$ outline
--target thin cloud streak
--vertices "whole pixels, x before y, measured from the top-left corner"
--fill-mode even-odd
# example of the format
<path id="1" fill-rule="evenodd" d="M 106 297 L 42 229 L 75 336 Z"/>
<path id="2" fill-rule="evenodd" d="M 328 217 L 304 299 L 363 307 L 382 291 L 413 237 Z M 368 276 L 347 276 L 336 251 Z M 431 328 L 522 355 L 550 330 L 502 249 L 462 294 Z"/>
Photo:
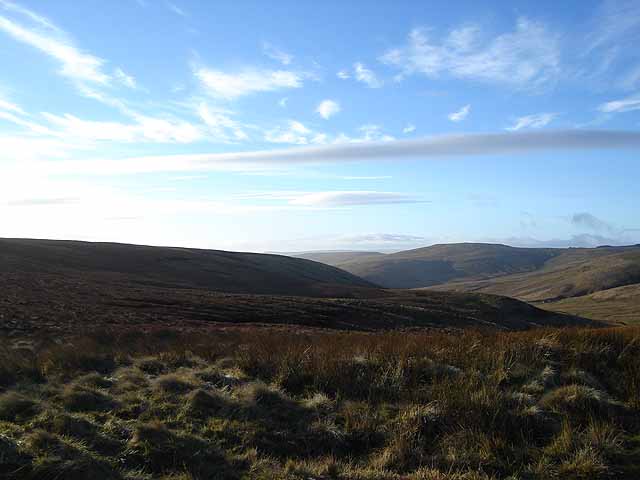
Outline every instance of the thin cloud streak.
<path id="1" fill-rule="evenodd" d="M 640 148 L 640 132 L 611 130 L 546 130 L 548 131 L 445 135 L 413 140 L 398 140 L 383 142 L 350 143 L 246 152 L 135 157 L 122 160 L 95 160 L 45 162 L 39 167 L 55 174 L 126 174 L 168 171 L 201 171 L 223 169 L 242 171 L 267 165 L 321 164 L 327 163 L 415 158 L 430 160 L 449 157 L 495 155 L 508 154 L 512 155 L 561 150 L 572 151 L 634 149 Z"/>

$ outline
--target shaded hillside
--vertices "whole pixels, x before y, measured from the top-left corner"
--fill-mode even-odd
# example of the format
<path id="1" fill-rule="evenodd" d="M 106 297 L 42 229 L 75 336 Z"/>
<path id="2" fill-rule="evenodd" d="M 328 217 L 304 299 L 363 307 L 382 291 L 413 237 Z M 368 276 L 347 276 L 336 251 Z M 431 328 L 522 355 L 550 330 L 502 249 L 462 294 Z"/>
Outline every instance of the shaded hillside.
<path id="1" fill-rule="evenodd" d="M 436 289 L 480 292 L 504 295 L 529 301 L 553 300 L 584 295 L 615 287 L 640 283 L 640 247 L 609 247 L 593 249 L 566 249 L 550 260 L 540 270 L 522 274 L 509 275 L 496 278 L 476 280 L 439 285 Z"/>
<path id="2" fill-rule="evenodd" d="M 583 317 L 627 324 L 640 324 L 640 284 L 634 284 L 605 290 L 582 296 L 564 299 L 558 301 L 538 304 L 541 308 L 578 315 Z"/>
<path id="3" fill-rule="evenodd" d="M 496 244 L 462 243 L 464 244 L 443 244 L 371 258 L 354 259 L 346 262 L 336 263 L 337 266 L 374 283 L 391 288 L 414 288 L 435 285 L 458 279 L 474 277 L 490 277 L 516 273 L 534 271 L 559 253 L 556 249 L 519 248 Z"/>
<path id="4" fill-rule="evenodd" d="M 304 295 L 319 296 L 351 295 L 374 286 L 370 283 L 342 270 L 316 262 L 284 256 L 195 249 L 144 246 L 108 243 L 90 243 L 86 242 L 14 239 L 0 239 L 0 272 L 7 274 L 14 272 L 40 274 L 63 274 L 81 279 L 86 277 L 92 282 L 102 279 L 142 285 L 155 285 L 167 287 L 202 288 L 235 293 Z"/>
<path id="5" fill-rule="evenodd" d="M 335 266 L 348 262 L 356 260 L 361 261 L 365 259 L 371 259 L 383 257 L 386 255 L 379 252 L 347 251 L 319 251 L 317 252 L 291 253 L 287 253 L 287 255 L 297 258 L 301 258 L 323 263 L 328 265 Z"/>
<path id="6" fill-rule="evenodd" d="M 125 277 L 83 276 L 63 274 L 20 272 L 0 274 L 0 330 L 15 335 L 46 331 L 71 332 L 110 326 L 140 329 L 174 328 L 201 329 L 253 324 L 260 324 L 372 331 L 401 328 L 453 328 L 476 327 L 518 330 L 536 326 L 580 325 L 589 326 L 596 322 L 542 310 L 520 301 L 492 295 L 426 291 L 388 291 L 368 289 L 369 298 L 329 298 L 222 293 L 200 288 L 175 288 L 126 282 Z"/>

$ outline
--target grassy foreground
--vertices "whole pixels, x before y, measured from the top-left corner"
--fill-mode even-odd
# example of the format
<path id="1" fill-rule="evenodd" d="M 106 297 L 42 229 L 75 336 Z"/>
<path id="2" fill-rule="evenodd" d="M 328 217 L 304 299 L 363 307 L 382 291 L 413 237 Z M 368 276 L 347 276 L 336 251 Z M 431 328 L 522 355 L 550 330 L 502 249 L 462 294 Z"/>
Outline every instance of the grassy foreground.
<path id="1" fill-rule="evenodd" d="M 197 334 L 167 332 L 114 334 L 104 333 L 70 339 L 63 344 L 4 341 L 0 356 L 0 478 L 29 479 L 391 479 L 434 480 L 457 479 L 640 478 L 640 327 L 594 330 L 543 330 L 515 333 L 305 333 L 251 329 Z"/>

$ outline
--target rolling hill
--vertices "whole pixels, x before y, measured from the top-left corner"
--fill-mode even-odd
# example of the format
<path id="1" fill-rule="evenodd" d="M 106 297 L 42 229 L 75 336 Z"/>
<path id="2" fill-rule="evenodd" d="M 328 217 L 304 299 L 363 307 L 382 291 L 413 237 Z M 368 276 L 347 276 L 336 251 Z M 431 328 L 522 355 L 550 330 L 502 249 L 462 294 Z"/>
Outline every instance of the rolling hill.
<path id="1" fill-rule="evenodd" d="M 463 243 L 459 244 L 443 244 L 385 255 L 363 256 L 340 261 L 327 262 L 379 285 L 390 288 L 417 288 L 440 284 L 454 280 L 479 277 L 490 277 L 535 270 L 541 267 L 545 262 L 558 254 L 557 250 L 551 249 L 519 248 L 496 244 Z"/>
<path id="2" fill-rule="evenodd" d="M 361 261 L 367 259 L 371 259 L 384 257 L 386 255 L 380 252 L 358 251 L 319 251 L 315 252 L 286 253 L 288 254 L 285 254 L 297 258 L 301 258 L 323 263 L 333 266 L 337 266 L 352 261 Z"/>
<path id="3" fill-rule="evenodd" d="M 462 243 L 437 245 L 390 254 L 364 255 L 348 258 L 316 256 L 317 260 L 324 259 L 328 264 L 341 268 L 369 281 L 387 288 L 418 288 L 431 287 L 441 290 L 474 291 L 509 296 L 530 301 L 541 301 L 583 295 L 606 289 L 640 282 L 640 246 L 584 248 L 521 248 L 495 244 Z"/>
<path id="4" fill-rule="evenodd" d="M 106 327 L 129 328 L 229 328 L 254 324 L 372 331 L 381 329 L 486 327 L 507 330 L 518 330 L 538 326 L 578 325 L 593 326 L 598 322 L 539 309 L 520 301 L 491 295 L 450 292 L 385 290 L 341 270 L 311 261 L 280 256 L 130 245 L 38 240 L 0 240 L 0 332 L 13 335 L 52 331 L 65 333 Z"/>
<path id="5" fill-rule="evenodd" d="M 436 287 L 440 289 L 463 291 L 472 291 L 504 295 L 529 301 L 552 301 L 565 298 L 581 296 L 616 287 L 640 283 L 640 247 L 619 247 L 617 248 L 583 249 L 570 249 L 561 253 L 545 263 L 543 267 L 535 271 L 521 274 L 509 275 L 496 278 L 447 283 Z"/>
<path id="6" fill-rule="evenodd" d="M 558 312 L 562 312 L 583 317 L 625 324 L 640 324 L 640 284 L 633 284 L 599 291 L 591 294 L 538 304 L 539 307 Z"/>
<path id="7" fill-rule="evenodd" d="M 127 283 L 185 288 L 203 288 L 230 293 L 273 294 L 320 296 L 353 295 L 360 289 L 370 289 L 375 285 L 340 269 L 316 262 L 284 256 L 196 249 L 144 246 L 110 243 L 15 239 L 0 239 L 0 272 L 25 272 L 90 276 L 95 279 L 116 279 L 120 277 Z"/>
<path id="8" fill-rule="evenodd" d="M 485 293 L 511 297 L 537 304 L 546 309 L 607 321 L 640 322 L 640 246 L 584 248 L 519 248 L 502 245 L 466 243 L 462 244 L 439 245 L 386 255 L 366 256 L 348 258 L 316 257 L 377 284 L 392 288 L 427 288 L 431 290 Z"/>

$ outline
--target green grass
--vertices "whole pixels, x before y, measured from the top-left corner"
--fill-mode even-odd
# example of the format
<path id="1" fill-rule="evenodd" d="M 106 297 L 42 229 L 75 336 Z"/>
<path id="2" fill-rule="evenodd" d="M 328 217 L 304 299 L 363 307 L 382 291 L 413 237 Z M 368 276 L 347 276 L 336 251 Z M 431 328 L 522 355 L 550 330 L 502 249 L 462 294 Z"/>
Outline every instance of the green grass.
<path id="1" fill-rule="evenodd" d="M 612 478 L 635 479 L 640 475 L 640 327 L 590 330 L 539 330 L 515 333 L 301 333 L 291 330 L 246 329 L 194 334 L 167 332 L 127 335 L 104 332 L 91 337 L 69 338 L 59 345 L 44 341 L 4 341 L 0 364 L 13 366 L 0 391 L 0 477 L 11 479 L 346 479 L 447 480 Z"/>

